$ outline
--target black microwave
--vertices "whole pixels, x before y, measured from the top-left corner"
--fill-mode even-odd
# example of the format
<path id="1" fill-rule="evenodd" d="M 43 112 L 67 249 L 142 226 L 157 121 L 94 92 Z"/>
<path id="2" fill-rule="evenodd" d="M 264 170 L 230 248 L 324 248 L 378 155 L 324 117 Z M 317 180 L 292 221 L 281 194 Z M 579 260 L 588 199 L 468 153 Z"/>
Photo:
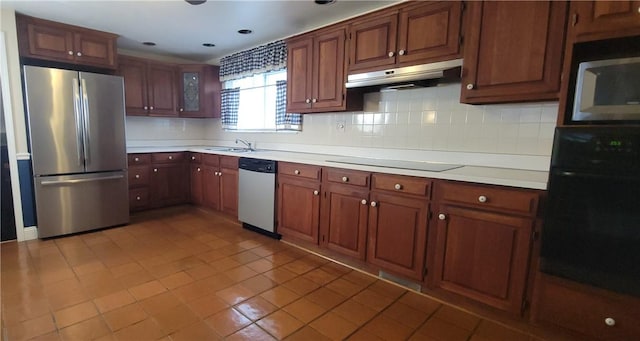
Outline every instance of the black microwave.
<path id="1" fill-rule="evenodd" d="M 573 107 L 572 121 L 640 121 L 640 57 L 633 57 L 583 62 L 579 64 L 578 69 Z"/>

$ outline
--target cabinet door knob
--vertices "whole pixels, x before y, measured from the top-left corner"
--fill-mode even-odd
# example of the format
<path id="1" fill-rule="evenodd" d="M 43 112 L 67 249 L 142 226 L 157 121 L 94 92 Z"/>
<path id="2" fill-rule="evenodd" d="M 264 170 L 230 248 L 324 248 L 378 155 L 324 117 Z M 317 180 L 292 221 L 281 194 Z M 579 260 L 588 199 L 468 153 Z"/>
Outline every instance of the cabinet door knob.
<path id="1" fill-rule="evenodd" d="M 134 160 L 136 162 L 140 161 L 138 157 L 135 157 Z"/>
<path id="2" fill-rule="evenodd" d="M 315 99 L 314 97 L 312 100 L 312 103 L 316 103 L 317 101 L 316 97 Z"/>
<path id="3" fill-rule="evenodd" d="M 179 111 L 182 112 L 185 110 L 182 108 L 180 108 Z"/>
<path id="4" fill-rule="evenodd" d="M 361 199 L 361 204 L 364 205 L 368 204 L 367 203 L 367 200 L 363 199 L 362 201 Z"/>
<path id="5" fill-rule="evenodd" d="M 143 107 L 144 110 L 148 110 L 148 107 L 146 106 Z"/>
<path id="6" fill-rule="evenodd" d="M 406 53 L 404 49 L 402 49 L 398 51 L 398 54 L 402 56 L 402 55 L 406 55 L 404 54 Z"/>
<path id="7" fill-rule="evenodd" d="M 73 55 L 74 54 L 73 51 L 69 50 L 68 53 L 69 55 Z"/>
<path id="8" fill-rule="evenodd" d="M 195 160 L 196 158 L 197 157 L 193 156 L 192 155 L 191 160 Z"/>
<path id="9" fill-rule="evenodd" d="M 373 200 L 370 204 L 371 207 L 376 207 L 377 205 L 378 204 L 374 201 Z"/>
<path id="10" fill-rule="evenodd" d="M 483 203 L 487 202 L 487 197 L 483 195 L 482 195 L 478 197 L 478 201 L 481 203 Z"/>
<path id="11" fill-rule="evenodd" d="M 395 53 L 392 51 L 391 50 L 388 54 L 389 57 L 394 57 Z"/>
<path id="12" fill-rule="evenodd" d="M 318 190 L 314 190 L 313 193 L 313 195 L 317 196 L 318 194 L 319 196 L 319 191 Z"/>
<path id="13" fill-rule="evenodd" d="M 345 176 L 343 176 L 342 179 L 343 182 L 348 182 L 349 180 L 349 178 Z"/>
<path id="14" fill-rule="evenodd" d="M 294 174 L 299 175 L 300 173 L 300 171 L 296 169 L 295 171 L 294 169 Z"/>
<path id="15" fill-rule="evenodd" d="M 616 322 L 614 318 L 612 318 L 608 317 L 610 318 L 605 318 L 605 320 L 604 321 L 607 326 L 611 327 L 615 326 Z"/>
<path id="16" fill-rule="evenodd" d="M 197 170 L 197 172 L 200 172 L 201 170 L 202 169 L 198 167 Z"/>
<path id="17" fill-rule="evenodd" d="M 139 173 L 138 175 L 137 173 L 135 176 L 136 179 L 139 179 L 140 177 Z"/>
<path id="18" fill-rule="evenodd" d="M 169 161 L 170 160 L 173 160 L 173 156 L 168 156 Z"/>
<path id="19" fill-rule="evenodd" d="M 308 104 L 311 103 L 311 99 L 307 99 L 304 101 Z"/>
<path id="20" fill-rule="evenodd" d="M 152 106 L 151 105 L 149 109 L 151 110 L 154 110 L 154 107 Z"/>
<path id="21" fill-rule="evenodd" d="M 404 187 L 400 184 L 395 184 L 394 187 L 396 190 L 400 190 Z"/>
<path id="22" fill-rule="evenodd" d="M 136 198 L 137 201 L 140 201 L 141 199 L 140 195 L 139 197 L 138 195 Z"/>
<path id="23" fill-rule="evenodd" d="M 222 172 L 218 172 L 218 176 L 222 176 L 224 174 Z"/>
<path id="24" fill-rule="evenodd" d="M 471 84 L 467 84 L 466 86 L 467 90 L 471 90 L 474 89 L 474 85 L 470 83 Z"/>
<path id="25" fill-rule="evenodd" d="M 446 219 L 446 215 L 442 213 L 438 215 L 438 219 L 440 220 L 444 220 Z"/>
<path id="26" fill-rule="evenodd" d="M 158 170 L 159 169 L 155 168 L 154 167 L 153 172 L 158 172 Z"/>
<path id="27" fill-rule="evenodd" d="M 77 52 L 76 54 L 78 57 L 82 56 L 82 53 L 81 52 Z"/>

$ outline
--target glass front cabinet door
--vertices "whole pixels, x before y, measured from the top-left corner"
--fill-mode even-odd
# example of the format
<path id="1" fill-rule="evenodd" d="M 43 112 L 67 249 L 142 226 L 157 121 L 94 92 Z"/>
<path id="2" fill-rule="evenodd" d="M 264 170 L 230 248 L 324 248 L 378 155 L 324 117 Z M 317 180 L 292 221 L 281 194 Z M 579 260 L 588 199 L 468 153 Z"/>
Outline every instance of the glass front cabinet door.
<path id="1" fill-rule="evenodd" d="M 219 96 L 220 84 L 218 80 L 218 67 L 210 65 L 179 65 L 179 78 L 180 83 L 179 94 L 179 106 L 178 110 L 181 117 L 219 117 L 219 110 L 216 110 L 216 104 L 219 108 Z M 216 94 L 218 98 L 216 101 Z"/>

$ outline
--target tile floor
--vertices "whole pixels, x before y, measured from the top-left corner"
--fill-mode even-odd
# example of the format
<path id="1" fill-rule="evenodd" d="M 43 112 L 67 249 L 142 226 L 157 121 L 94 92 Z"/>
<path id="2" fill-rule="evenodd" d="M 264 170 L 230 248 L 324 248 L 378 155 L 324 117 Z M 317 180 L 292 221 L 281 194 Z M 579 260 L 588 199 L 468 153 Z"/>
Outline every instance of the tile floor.
<path id="1" fill-rule="evenodd" d="M 128 226 L 43 241 L 13 242 L 1 244 L 2 340 L 217 340 L 407 340 L 476 341 L 499 340 L 538 340 L 530 336 L 437 302 L 427 297 L 246 230 L 224 216 L 187 207 L 135 215 Z"/>

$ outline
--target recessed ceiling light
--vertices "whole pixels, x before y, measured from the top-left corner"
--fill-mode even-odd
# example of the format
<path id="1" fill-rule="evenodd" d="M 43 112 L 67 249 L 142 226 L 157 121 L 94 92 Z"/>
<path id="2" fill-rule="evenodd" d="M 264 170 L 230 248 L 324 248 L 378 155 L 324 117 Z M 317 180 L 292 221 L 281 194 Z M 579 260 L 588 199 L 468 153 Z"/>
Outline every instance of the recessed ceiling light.
<path id="1" fill-rule="evenodd" d="M 332 4 L 336 2 L 336 0 L 314 0 L 315 3 L 319 5 L 327 5 Z"/>
<path id="2" fill-rule="evenodd" d="M 198 5 L 202 4 L 206 2 L 206 0 L 184 0 L 188 3 L 192 5 Z"/>
<path id="3" fill-rule="evenodd" d="M 240 34 L 251 34 L 252 32 L 252 30 L 248 29 L 241 29 L 237 31 Z"/>
<path id="4" fill-rule="evenodd" d="M 215 44 L 211 43 L 203 43 L 202 46 L 207 47 L 215 47 Z"/>
<path id="5" fill-rule="evenodd" d="M 141 44 L 148 46 L 156 46 L 156 43 L 155 42 L 147 41 L 145 42 L 144 42 Z"/>

